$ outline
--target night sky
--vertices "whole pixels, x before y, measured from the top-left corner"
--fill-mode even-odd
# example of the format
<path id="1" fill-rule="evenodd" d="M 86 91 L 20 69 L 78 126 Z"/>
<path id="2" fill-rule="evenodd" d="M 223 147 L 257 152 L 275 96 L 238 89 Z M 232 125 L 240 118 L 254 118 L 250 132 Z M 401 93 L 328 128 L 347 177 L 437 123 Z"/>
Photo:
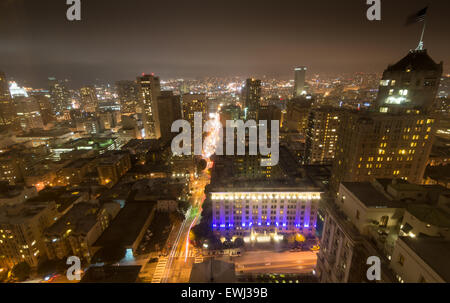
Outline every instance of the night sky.
<path id="1" fill-rule="evenodd" d="M 0 67 L 7 75 L 30 85 L 45 86 L 47 77 L 70 78 L 74 87 L 91 83 L 96 79 L 111 81 L 134 78 L 142 72 L 153 72 L 163 78 L 190 78 L 208 76 L 265 76 L 292 79 L 292 69 L 297 65 L 308 65 L 310 73 L 367 72 L 382 72 L 387 65 L 396 61 L 417 45 L 421 29 L 421 24 L 404 26 L 407 16 L 430 4 L 425 44 L 434 61 L 444 61 L 447 72 L 450 60 L 450 0 L 382 0 L 382 21 L 367 21 L 366 16 L 366 0 L 317 0 L 311 1 L 259 0 L 212 0 L 206 1 L 190 0 L 82 0 L 82 21 L 70 22 L 66 20 L 67 0 L 0 0 Z"/>

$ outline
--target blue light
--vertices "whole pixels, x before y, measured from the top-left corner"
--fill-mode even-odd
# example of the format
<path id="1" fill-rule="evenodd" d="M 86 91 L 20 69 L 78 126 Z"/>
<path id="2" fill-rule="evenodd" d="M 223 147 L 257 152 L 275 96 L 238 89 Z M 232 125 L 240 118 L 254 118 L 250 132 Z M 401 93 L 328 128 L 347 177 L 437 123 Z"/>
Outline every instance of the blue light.
<path id="1" fill-rule="evenodd" d="M 260 221 L 258 224 L 258 226 L 261 226 L 262 225 Z"/>
<path id="2" fill-rule="evenodd" d="M 225 228 L 225 224 L 221 224 L 220 226 L 221 228 Z"/>
<path id="3" fill-rule="evenodd" d="M 266 225 L 269 226 L 270 226 L 270 223 L 268 221 Z"/>
<path id="4" fill-rule="evenodd" d="M 305 223 L 304 226 L 305 228 L 309 228 L 309 224 Z"/>
<path id="5" fill-rule="evenodd" d="M 213 228 L 217 227 L 217 225 L 215 224 L 213 224 Z"/>
<path id="6" fill-rule="evenodd" d="M 277 221 L 276 224 L 277 228 L 279 225 L 279 223 Z"/>
<path id="7" fill-rule="evenodd" d="M 244 223 L 242 223 L 242 227 L 245 227 L 247 225 Z"/>
<path id="8" fill-rule="evenodd" d="M 250 221 L 249 226 L 252 226 L 254 224 L 251 222 Z"/>
<path id="9" fill-rule="evenodd" d="M 283 227 L 286 227 L 286 223 L 283 223 Z"/>

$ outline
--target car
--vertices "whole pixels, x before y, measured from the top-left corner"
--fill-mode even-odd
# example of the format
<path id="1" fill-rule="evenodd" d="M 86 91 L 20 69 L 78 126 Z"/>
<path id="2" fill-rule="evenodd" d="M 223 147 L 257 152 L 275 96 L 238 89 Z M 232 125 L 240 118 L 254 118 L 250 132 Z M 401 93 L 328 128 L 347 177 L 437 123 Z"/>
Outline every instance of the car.
<path id="1" fill-rule="evenodd" d="M 158 258 L 154 257 L 156 258 L 152 258 L 147 262 L 149 263 L 153 263 L 158 262 L 159 258 Z"/>

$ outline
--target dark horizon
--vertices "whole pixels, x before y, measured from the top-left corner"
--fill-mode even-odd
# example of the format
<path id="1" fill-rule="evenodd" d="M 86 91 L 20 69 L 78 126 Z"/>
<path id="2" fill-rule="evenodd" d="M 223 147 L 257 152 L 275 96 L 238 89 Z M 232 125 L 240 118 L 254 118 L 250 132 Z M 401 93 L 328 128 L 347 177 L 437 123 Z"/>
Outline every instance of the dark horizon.
<path id="1" fill-rule="evenodd" d="M 354 0 L 341 3 L 322 0 L 316 1 L 285 1 L 273 3 L 249 0 L 244 3 L 229 1 L 225 4 L 214 1 L 204 1 L 172 3 L 156 3 L 147 1 L 131 0 L 124 2 L 100 0 L 82 1 L 82 21 L 70 22 L 66 20 L 66 3 L 60 0 L 24 1 L 0 0 L 0 68 L 8 77 L 17 79 L 28 85 L 45 88 L 48 76 L 72 80 L 74 87 L 88 84 L 100 79 L 111 83 L 117 80 L 132 79 L 143 72 L 154 73 L 163 79 L 174 78 L 195 78 L 211 76 L 263 76 L 292 79 L 294 66 L 306 65 L 309 69 L 309 76 L 316 73 L 382 72 L 388 65 L 396 62 L 417 46 L 421 30 L 421 24 L 404 26 L 407 16 L 429 4 L 425 37 L 425 47 L 436 62 L 444 61 L 444 71 L 448 70 L 447 65 L 450 60 L 450 41 L 447 37 L 450 21 L 446 15 L 450 7 L 450 1 L 440 0 L 431 2 L 419 0 L 409 1 L 382 2 L 382 21 L 370 21 L 366 19 L 366 0 Z"/>

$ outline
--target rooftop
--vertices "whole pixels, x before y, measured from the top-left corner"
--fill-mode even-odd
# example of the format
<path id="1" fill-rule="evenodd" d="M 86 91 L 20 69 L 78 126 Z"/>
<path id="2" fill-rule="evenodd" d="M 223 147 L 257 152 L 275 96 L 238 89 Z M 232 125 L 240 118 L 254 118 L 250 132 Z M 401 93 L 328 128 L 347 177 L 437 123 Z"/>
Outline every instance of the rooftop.
<path id="1" fill-rule="evenodd" d="M 151 214 L 155 206 L 155 202 L 140 202 L 138 203 L 127 203 L 110 225 L 96 242 L 93 246 L 101 247 L 114 245 L 115 246 L 129 247 L 133 245 L 141 230 L 147 220 Z"/>
<path id="2" fill-rule="evenodd" d="M 427 204 L 409 204 L 407 207 L 408 212 L 409 212 L 421 221 L 435 226 L 442 227 L 450 227 L 450 215 L 441 209 Z"/>
<path id="3" fill-rule="evenodd" d="M 415 238 L 405 237 L 398 238 L 402 241 L 408 246 L 440 276 L 447 282 L 450 282 L 450 262 L 448 262 L 448 256 L 450 256 L 450 242 L 444 240 L 440 238 L 436 238 L 423 236 L 419 236 Z"/>
<path id="4" fill-rule="evenodd" d="M 398 206 L 398 202 L 391 200 L 381 193 L 369 182 L 343 182 L 342 185 L 347 189 L 354 195 L 367 207 L 381 207 L 394 208 Z"/>

